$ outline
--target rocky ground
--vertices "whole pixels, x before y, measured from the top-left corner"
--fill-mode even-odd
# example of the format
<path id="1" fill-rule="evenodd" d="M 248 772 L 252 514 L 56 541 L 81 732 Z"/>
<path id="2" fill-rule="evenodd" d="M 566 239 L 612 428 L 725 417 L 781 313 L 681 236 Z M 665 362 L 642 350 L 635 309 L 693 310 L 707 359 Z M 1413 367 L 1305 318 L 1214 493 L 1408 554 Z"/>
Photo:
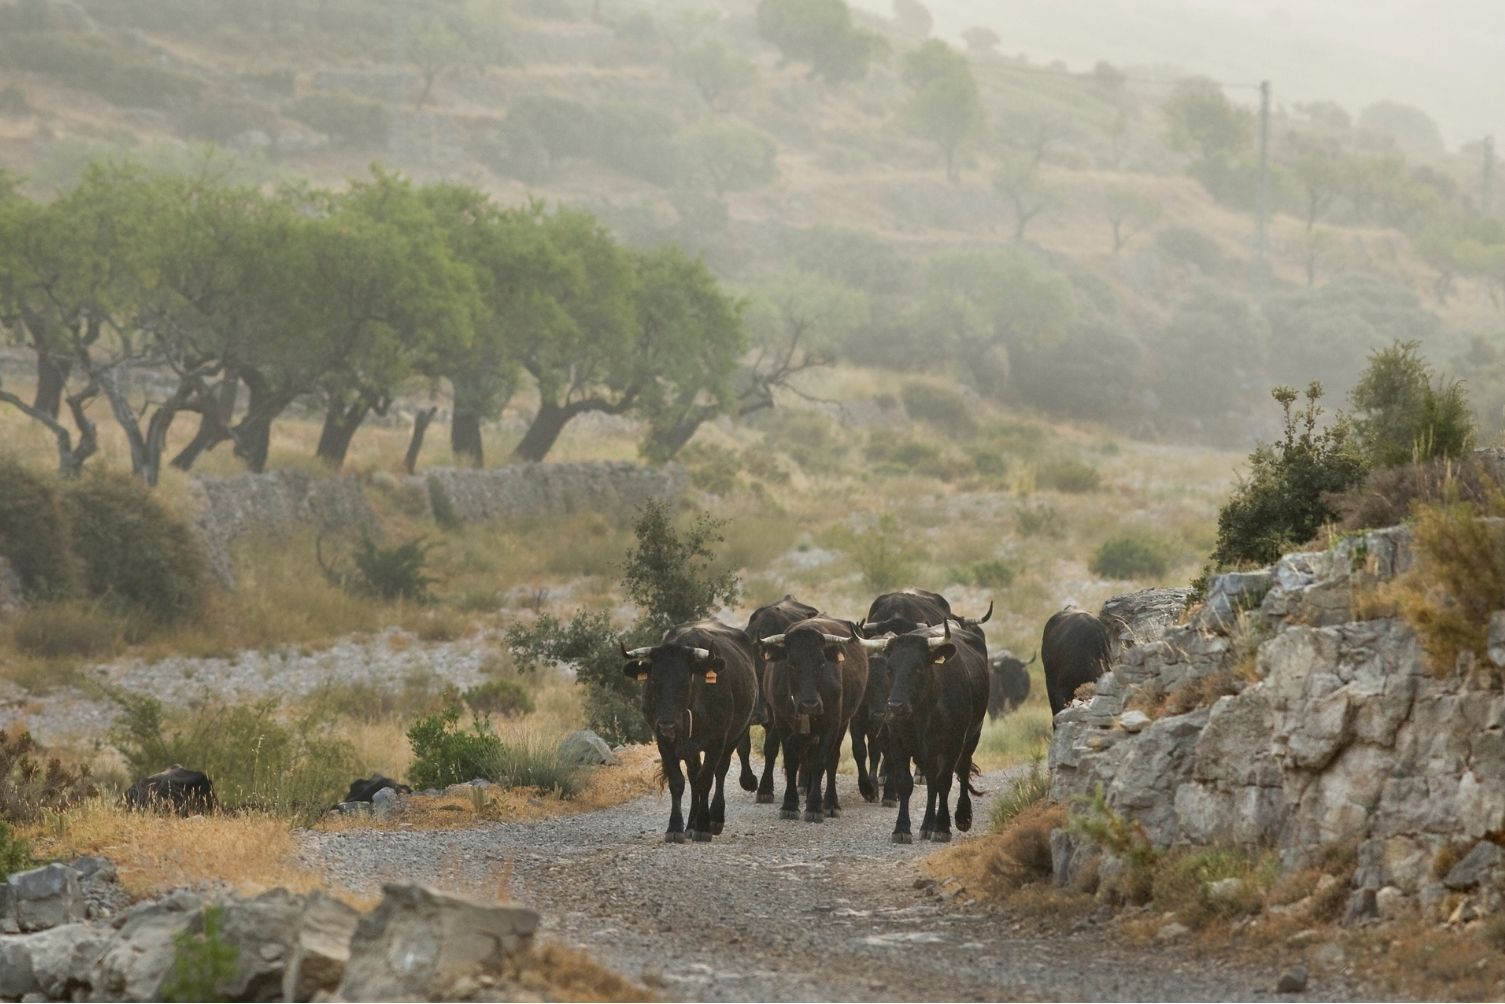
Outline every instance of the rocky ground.
<path id="1" fill-rule="evenodd" d="M 1372 994 L 1348 985 L 1313 982 L 1304 995 L 1276 993 L 1280 973 L 1265 966 L 1233 967 L 1176 945 L 1134 946 L 1093 922 L 1067 934 L 1036 932 L 923 877 L 916 865 L 932 846 L 890 843 L 894 814 L 843 789 L 845 814 L 820 824 L 779 820 L 776 806 L 758 805 L 743 791 L 729 792 L 726 832 L 710 844 L 667 845 L 663 841 L 670 796 L 661 792 L 601 811 L 544 821 L 440 832 L 353 828 L 306 835 L 303 856 L 338 884 L 372 893 L 387 881 L 430 882 L 461 891 L 497 891 L 506 882 L 512 896 L 542 912 L 546 934 L 583 948 L 602 963 L 654 985 L 670 999 L 720 1000 L 1003 999 L 1153 1000 L 1372 999 Z M 996 791 L 1008 784 L 1008 771 L 984 776 L 981 787 Z"/>

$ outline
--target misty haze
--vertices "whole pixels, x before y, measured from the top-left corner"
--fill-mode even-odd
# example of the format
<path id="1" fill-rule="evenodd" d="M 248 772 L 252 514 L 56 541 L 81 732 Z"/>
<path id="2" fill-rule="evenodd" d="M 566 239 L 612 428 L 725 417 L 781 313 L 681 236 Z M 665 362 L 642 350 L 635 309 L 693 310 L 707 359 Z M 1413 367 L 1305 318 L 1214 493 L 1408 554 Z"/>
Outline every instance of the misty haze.
<path id="1" fill-rule="evenodd" d="M 1505 6 L 1466 0 L 0 0 L 0 1000 L 1171 1000 L 1505 999 L 1505 214 L 1495 137 L 1505 125 Z"/>

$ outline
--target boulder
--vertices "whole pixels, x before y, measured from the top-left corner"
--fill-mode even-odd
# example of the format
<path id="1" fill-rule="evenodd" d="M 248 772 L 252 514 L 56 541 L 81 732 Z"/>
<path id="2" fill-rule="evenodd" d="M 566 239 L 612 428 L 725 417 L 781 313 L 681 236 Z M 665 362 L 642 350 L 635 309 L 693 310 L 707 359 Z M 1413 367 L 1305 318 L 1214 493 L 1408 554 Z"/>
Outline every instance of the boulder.
<path id="1" fill-rule="evenodd" d="M 352 940 L 338 996 L 351 1000 L 422 1000 L 447 998 L 461 981 L 499 974 L 507 956 L 529 945 L 540 921 L 537 912 L 517 905 L 491 905 L 415 885 L 385 885 L 382 900 L 375 909 L 360 919 Z"/>
<path id="2" fill-rule="evenodd" d="M 104 947 L 93 968 L 91 979 L 95 998 L 142 1001 L 162 999 L 162 987 L 171 971 L 176 952 L 175 938 L 199 918 L 204 901 L 199 895 L 185 890 L 179 890 L 160 900 L 137 905 L 114 919 L 115 935 Z"/>
<path id="3" fill-rule="evenodd" d="M 1200 630 L 1228 633 L 1236 626 L 1240 615 L 1247 611 L 1256 610 L 1275 582 L 1273 574 L 1268 568 L 1255 571 L 1231 572 L 1213 577 L 1208 586 L 1203 603 L 1194 611 L 1189 623 Z"/>
<path id="4" fill-rule="evenodd" d="M 1126 648 L 1156 640 L 1181 619 L 1192 595 L 1192 590 L 1185 588 L 1153 588 L 1113 597 L 1105 602 L 1099 613 L 1120 646 Z"/>
<path id="5" fill-rule="evenodd" d="M 110 942 L 113 933 L 107 928 L 83 922 L 59 926 L 24 938 L 31 968 L 39 990 L 50 999 L 61 1000 L 83 999 L 93 994 L 96 963 Z"/>
<path id="6" fill-rule="evenodd" d="M 559 757 L 564 763 L 595 766 L 616 764 L 620 762 L 606 742 L 595 731 L 587 729 L 573 732 L 562 741 L 559 748 Z"/>
<path id="7" fill-rule="evenodd" d="M 371 801 L 371 810 L 373 817 L 380 820 L 389 818 L 401 811 L 400 795 L 392 788 L 384 787 L 373 795 Z"/>
<path id="8" fill-rule="evenodd" d="M 335 992 L 343 979 L 351 943 L 361 915 L 346 904 L 320 893 L 311 895 L 300 920 L 283 976 L 283 999 L 290 1001 L 313 1000 L 319 994 L 327 996 Z"/>
<path id="9" fill-rule="evenodd" d="M 55 863 L 45 866 L 11 874 L 7 880 L 8 892 L 5 908 L 12 918 L 16 928 L 22 932 L 38 931 L 86 919 L 86 904 L 79 882 L 79 873 L 66 865 Z"/>
<path id="10" fill-rule="evenodd" d="M 1449 889 L 1459 891 L 1468 890 L 1476 887 L 1492 876 L 1499 867 L 1505 854 L 1498 845 L 1488 840 L 1481 840 L 1460 860 L 1449 870 L 1442 883 Z"/>
<path id="11" fill-rule="evenodd" d="M 0 937 L 0 998 L 14 1000 L 41 991 L 33 969 L 30 937 Z"/>

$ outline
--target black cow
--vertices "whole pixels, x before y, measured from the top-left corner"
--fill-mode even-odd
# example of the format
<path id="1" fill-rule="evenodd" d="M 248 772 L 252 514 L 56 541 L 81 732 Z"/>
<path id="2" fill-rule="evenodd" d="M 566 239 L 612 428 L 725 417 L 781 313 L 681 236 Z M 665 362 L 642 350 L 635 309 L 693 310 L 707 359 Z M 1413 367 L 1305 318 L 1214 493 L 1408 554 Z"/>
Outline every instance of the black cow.
<path id="1" fill-rule="evenodd" d="M 625 651 L 624 673 L 646 684 L 641 707 L 658 743 L 663 773 L 671 791 L 673 805 L 665 841 L 682 844 L 686 830 L 681 804 L 687 774 L 691 790 L 688 832 L 693 840 L 704 843 L 723 830 L 725 814 L 724 783 L 734 750 L 746 740 L 757 689 L 752 645 L 744 631 L 710 619 L 675 626 L 667 631 L 659 645 Z"/>
<path id="2" fill-rule="evenodd" d="M 164 770 L 137 781 L 124 793 L 126 808 L 154 811 L 169 810 L 183 816 L 212 811 L 218 806 L 209 777 L 202 772 L 186 769 L 176 763 Z"/>
<path id="3" fill-rule="evenodd" d="M 882 784 L 882 803 L 884 807 L 897 807 L 896 772 L 891 763 L 881 760 L 891 745 L 886 729 L 887 709 L 892 680 L 883 650 L 875 649 L 869 653 L 869 684 L 864 706 L 854 718 L 852 726 L 853 754 L 858 763 L 859 789 L 868 801 L 877 800 L 877 782 Z M 920 627 L 938 625 L 948 620 L 973 628 L 986 622 L 993 612 L 992 603 L 982 618 L 961 618 L 954 614 L 946 598 L 934 592 L 910 588 L 902 591 L 884 594 L 875 599 L 861 625 L 861 634 L 870 639 L 888 635 L 901 635 Z"/>
<path id="4" fill-rule="evenodd" d="M 1027 667 L 1035 663 L 1038 653 L 1033 654 L 1028 661 L 1021 661 L 1007 651 L 990 657 L 991 679 L 988 714 L 991 720 L 1016 709 L 1027 699 L 1031 688 L 1030 676 Z"/>
<path id="5" fill-rule="evenodd" d="M 384 788 L 391 788 L 396 792 L 402 794 L 410 794 L 412 790 L 410 786 L 397 782 L 379 773 L 374 773 L 370 778 L 353 780 L 347 794 L 340 802 L 371 802 L 375 794 Z"/>
<path id="6" fill-rule="evenodd" d="M 912 758 L 927 780 L 927 806 L 921 829 L 921 838 L 943 842 L 951 839 L 950 789 L 954 778 L 960 785 L 954 820 L 959 831 L 969 831 L 972 821 L 971 795 L 980 793 L 970 787 L 970 778 L 976 770 L 973 761 L 988 703 L 989 675 L 985 637 L 979 627 L 962 625 L 953 631 L 949 620 L 938 626 L 923 627 L 883 642 L 867 641 L 870 646 L 883 644 L 893 681 L 888 703 L 891 763 L 896 769 L 899 812 L 891 840 L 897 843 L 912 842 L 909 802 L 915 783 L 909 766 Z"/>
<path id="7" fill-rule="evenodd" d="M 753 722 L 763 725 L 765 730 L 763 749 L 763 772 L 756 785 L 758 803 L 774 803 L 774 773 L 780 745 L 779 732 L 770 719 L 765 693 L 768 670 L 761 639 L 782 634 L 792 625 L 800 621 L 819 616 L 818 610 L 787 595 L 782 600 L 755 610 L 745 630 L 754 645 L 755 666 L 758 682 L 758 692 Z"/>
<path id="8" fill-rule="evenodd" d="M 1048 697 L 1053 717 L 1067 706 L 1080 686 L 1097 680 L 1111 665 L 1112 645 L 1108 629 L 1099 617 L 1087 611 L 1069 607 L 1053 615 L 1047 622 L 1043 631 L 1040 652 Z"/>
<path id="9" fill-rule="evenodd" d="M 764 694 L 784 751 L 786 784 L 780 815 L 782 819 L 799 819 L 799 774 L 804 767 L 807 799 L 804 820 L 818 823 L 841 814 L 835 779 L 844 735 L 862 700 L 868 679 L 868 658 L 853 624 L 821 616 L 796 622 L 783 634 L 761 639 L 768 668 Z"/>

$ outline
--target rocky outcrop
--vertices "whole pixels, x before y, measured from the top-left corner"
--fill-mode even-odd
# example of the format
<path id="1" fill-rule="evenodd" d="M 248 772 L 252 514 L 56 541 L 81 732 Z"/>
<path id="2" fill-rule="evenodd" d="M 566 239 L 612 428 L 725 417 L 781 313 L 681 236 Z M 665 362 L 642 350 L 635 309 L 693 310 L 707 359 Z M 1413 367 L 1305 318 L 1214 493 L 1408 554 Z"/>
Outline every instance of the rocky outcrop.
<path id="1" fill-rule="evenodd" d="M 1101 790 L 1108 809 L 1140 824 L 1157 847 L 1239 844 L 1276 847 L 1286 868 L 1307 866 L 1333 845 L 1358 848 L 1348 916 L 1353 919 L 1379 911 L 1454 910 L 1461 895 L 1475 916 L 1500 909 L 1505 870 L 1495 843 L 1505 829 L 1505 695 L 1471 674 L 1432 674 L 1412 630 L 1397 618 L 1362 619 L 1354 598 L 1411 567 L 1410 536 L 1404 527 L 1349 538 L 1328 551 L 1287 555 L 1269 570 L 1217 577 L 1187 623 L 1169 627 L 1159 639 L 1127 649 L 1097 685 L 1095 696 L 1058 714 L 1050 754 L 1053 799 L 1074 806 Z M 1076 884 L 1102 863 L 1076 833 L 1061 830 L 1052 841 L 1058 881 Z M 1162 712 L 1146 724 L 1136 710 Z"/>
<path id="2" fill-rule="evenodd" d="M 255 1001 L 330 999 L 361 1000 L 463 999 L 505 982 L 507 961 L 529 946 L 540 921 L 535 911 L 509 904 L 486 904 L 412 885 L 388 885 L 378 906 L 366 915 L 322 893 L 296 894 L 278 888 L 253 898 L 182 891 L 130 908 L 106 923 L 70 919 L 42 930 L 0 937 L 0 999 L 161 1001 L 168 989 L 200 999 Z M 232 959 L 229 972 L 212 985 L 170 987 L 181 955 L 211 941 Z"/>

